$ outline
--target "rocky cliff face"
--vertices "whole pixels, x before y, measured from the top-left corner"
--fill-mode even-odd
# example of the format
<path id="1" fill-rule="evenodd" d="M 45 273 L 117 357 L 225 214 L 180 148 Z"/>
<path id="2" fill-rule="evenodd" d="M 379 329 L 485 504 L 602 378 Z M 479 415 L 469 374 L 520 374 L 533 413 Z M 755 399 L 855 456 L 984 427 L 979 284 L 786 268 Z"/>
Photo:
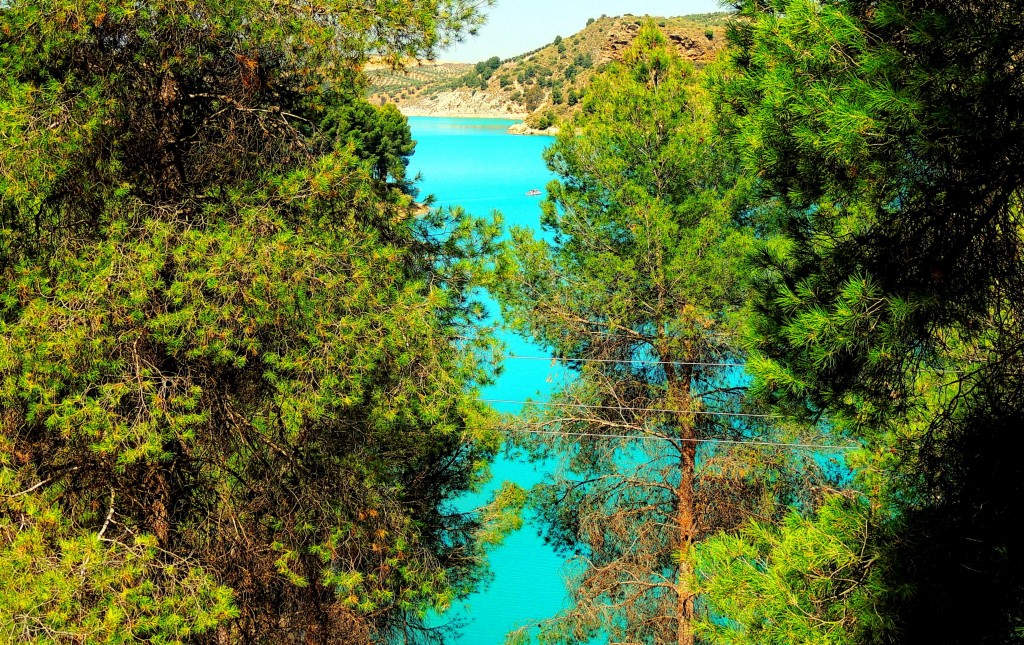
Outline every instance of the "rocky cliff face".
<path id="1" fill-rule="evenodd" d="M 685 24 L 663 25 L 666 36 L 684 59 L 697 63 L 705 63 L 711 61 L 724 46 L 724 30 L 720 27 L 704 29 L 698 26 L 690 26 Z M 630 46 L 640 30 L 640 23 L 631 21 L 615 25 L 622 31 L 609 33 L 606 45 L 601 49 L 601 61 L 606 62 L 621 59 L 622 52 Z"/>

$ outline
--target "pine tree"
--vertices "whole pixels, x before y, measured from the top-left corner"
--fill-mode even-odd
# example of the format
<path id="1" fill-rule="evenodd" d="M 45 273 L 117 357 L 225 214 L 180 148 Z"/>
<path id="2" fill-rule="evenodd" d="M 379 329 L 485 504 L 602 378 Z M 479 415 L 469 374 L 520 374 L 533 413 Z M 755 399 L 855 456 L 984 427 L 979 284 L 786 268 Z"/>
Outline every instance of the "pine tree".
<path id="1" fill-rule="evenodd" d="M 477 263 L 496 231 L 455 211 L 415 218 L 404 180 L 405 161 L 412 150 L 407 126 L 397 113 L 365 104 L 358 71 L 371 52 L 394 64 L 409 56 L 424 56 L 478 22 L 477 3 L 458 0 L 357 4 L 324 0 L 294 4 L 267 0 L 88 2 L 14 0 L 0 5 L 0 432 L 0 634 L 5 642 L 130 642 L 362 643 L 418 633 L 425 614 L 468 592 L 481 577 L 482 517 L 450 513 L 448 500 L 476 484 L 496 446 L 487 412 L 472 393 L 489 373 L 475 356 L 491 342 L 475 330 L 481 311 L 471 298 Z"/>
<path id="2" fill-rule="evenodd" d="M 841 645 L 877 642 L 893 631 L 893 620 L 880 601 L 893 590 L 886 569 L 878 565 L 877 553 L 869 546 L 874 540 L 871 510 L 863 496 L 835 496 L 824 502 L 811 517 L 794 509 L 780 522 L 752 521 L 733 534 L 720 534 L 700 545 L 696 564 L 704 581 L 700 587 L 705 598 L 713 602 L 715 612 L 699 622 L 698 632 L 705 642 L 735 645 L 755 643 L 766 645 L 788 645 L 794 643 Z"/>
<path id="3" fill-rule="evenodd" d="M 865 444 L 858 458 L 860 487 L 870 498 L 871 538 L 860 564 L 883 570 L 887 589 L 859 612 L 860 625 L 889 624 L 870 638 L 895 642 L 1012 643 L 1024 612 L 1024 589 L 1020 534 L 1011 519 L 1020 513 L 1022 497 L 1019 420 L 1024 412 L 1024 374 L 1020 216 L 1024 183 L 1024 80 L 1019 56 L 1024 43 L 1024 6 L 1020 2 L 773 0 L 737 3 L 745 18 L 731 29 L 734 68 L 718 87 L 719 106 L 748 172 L 758 177 L 763 197 L 757 210 L 767 237 L 759 250 L 752 355 L 756 389 L 786 412 L 823 416 Z M 756 624 L 732 624 L 749 638 L 719 642 L 759 642 Z M 859 628 L 852 624 L 843 638 L 855 638 Z"/>
<path id="4" fill-rule="evenodd" d="M 548 541 L 573 557 L 570 609 L 542 623 L 538 634 L 527 627 L 509 637 L 514 641 L 585 643 L 598 636 L 611 642 L 691 644 L 697 604 L 692 550 L 695 543 L 719 528 L 734 526 L 752 509 L 772 515 L 774 498 L 799 489 L 778 466 L 789 456 L 701 443 L 710 438 L 749 438 L 760 430 L 708 412 L 737 412 L 742 369 L 716 366 L 738 360 L 737 338 L 745 296 L 741 262 L 751 240 L 749 229 L 729 223 L 744 194 L 744 182 L 732 174 L 733 162 L 713 141 L 709 102 L 694 69 L 673 54 L 654 23 L 644 26 L 633 47 L 590 86 L 582 113 L 565 128 L 545 157 L 560 179 L 549 186 L 543 213 L 544 238 L 514 229 L 512 247 L 500 266 L 495 286 L 506 320 L 516 329 L 541 342 L 572 367 L 575 378 L 553 397 L 551 406 L 535 405 L 513 423 L 512 435 L 537 458 L 559 457 L 561 469 L 531 493 Z"/>

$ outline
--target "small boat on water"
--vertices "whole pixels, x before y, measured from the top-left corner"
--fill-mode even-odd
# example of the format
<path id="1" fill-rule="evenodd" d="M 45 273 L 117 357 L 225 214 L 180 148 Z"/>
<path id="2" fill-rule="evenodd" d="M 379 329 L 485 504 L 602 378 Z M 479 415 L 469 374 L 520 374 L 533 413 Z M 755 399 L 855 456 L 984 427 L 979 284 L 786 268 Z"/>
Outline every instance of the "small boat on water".
<path id="1" fill-rule="evenodd" d="M 528 196 L 537 196 L 541 195 L 542 190 L 538 189 L 531 189 L 525 193 L 527 197 Z"/>

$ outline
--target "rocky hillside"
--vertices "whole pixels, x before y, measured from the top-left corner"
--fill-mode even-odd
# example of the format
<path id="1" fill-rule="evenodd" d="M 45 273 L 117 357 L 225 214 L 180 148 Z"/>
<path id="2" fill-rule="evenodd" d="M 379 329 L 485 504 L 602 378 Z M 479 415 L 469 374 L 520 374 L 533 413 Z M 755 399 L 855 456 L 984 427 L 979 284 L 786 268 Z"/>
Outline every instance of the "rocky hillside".
<path id="1" fill-rule="evenodd" d="M 618 59 L 636 36 L 645 17 L 626 16 L 594 18 L 580 33 L 564 38 L 560 37 L 538 49 L 503 61 L 496 57 L 473 65 L 423 62 L 411 65 L 404 73 L 381 68 L 367 70 L 371 83 L 371 100 L 377 103 L 394 103 L 408 116 L 467 116 L 523 119 L 530 128 L 545 129 L 555 125 L 564 116 L 578 109 L 592 75 L 610 62 Z M 724 45 L 724 26 L 731 14 L 717 13 L 655 20 L 684 58 L 701 64 L 711 60 Z"/>

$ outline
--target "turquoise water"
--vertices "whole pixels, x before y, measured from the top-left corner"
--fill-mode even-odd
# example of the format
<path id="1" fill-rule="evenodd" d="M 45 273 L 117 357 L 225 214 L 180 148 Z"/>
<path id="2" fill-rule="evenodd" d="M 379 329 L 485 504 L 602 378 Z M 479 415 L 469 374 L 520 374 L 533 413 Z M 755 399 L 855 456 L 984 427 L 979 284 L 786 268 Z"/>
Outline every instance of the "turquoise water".
<path id="1" fill-rule="evenodd" d="M 411 176 L 422 172 L 421 195 L 434 194 L 438 206 L 460 205 L 473 214 L 483 216 L 499 209 L 507 225 L 528 226 L 539 231 L 540 197 L 525 197 L 526 190 L 544 187 L 553 177 L 542 162 L 542 151 L 552 143 L 549 137 L 513 136 L 505 132 L 514 121 L 422 118 L 408 119 L 418 145 L 410 166 Z M 565 606 L 567 599 L 563 576 L 564 561 L 542 542 L 535 526 L 528 524 L 491 555 L 492 583 L 442 618 L 466 623 L 459 637 L 451 641 L 456 645 L 500 645 L 509 631 L 551 616 Z M 569 375 L 551 366 L 549 361 L 508 360 L 497 383 L 483 393 L 487 399 L 519 400 L 544 398 Z M 531 464 L 500 458 L 494 465 L 492 486 L 481 495 L 459 501 L 468 509 L 483 502 L 502 481 L 511 480 L 526 488 L 538 482 L 542 475 Z M 831 453 L 821 452 L 814 457 L 841 485 L 848 482 L 853 473 Z M 509 334 L 502 334 L 509 354 L 521 356 L 548 356 L 544 349 Z M 745 385 L 749 377 L 740 369 L 723 377 L 729 386 Z M 520 406 L 496 405 L 499 410 L 514 412 Z M 496 315 L 496 305 L 491 301 L 492 314 Z"/>
<path id="2" fill-rule="evenodd" d="M 524 193 L 533 188 L 543 189 L 553 176 L 547 171 L 540 154 L 551 142 L 551 138 L 508 135 L 506 129 L 515 121 L 410 117 L 409 121 L 417 147 L 410 165 L 410 177 L 421 172 L 421 197 L 432 193 L 436 198 L 435 206 L 461 205 L 471 214 L 483 216 L 499 209 L 506 224 L 539 228 L 539 197 L 527 197 Z M 567 603 L 562 573 L 564 561 L 545 545 L 532 525 L 525 526 L 491 554 L 492 582 L 455 608 L 447 619 L 466 623 L 453 643 L 460 645 L 496 645 L 502 643 L 506 632 L 554 614 Z M 562 376 L 545 361 L 509 360 L 497 383 L 483 392 L 485 398 L 521 401 L 528 397 L 543 398 Z M 533 465 L 500 457 L 493 467 L 494 478 L 491 487 L 475 499 L 462 500 L 468 507 L 477 504 L 506 479 L 527 487 L 537 483 L 542 475 Z M 520 356 L 545 356 L 543 349 L 509 334 L 502 334 L 508 353 Z M 501 411 L 515 411 L 519 405 L 495 405 Z M 495 304 L 490 302 L 492 315 L 497 315 Z"/>

